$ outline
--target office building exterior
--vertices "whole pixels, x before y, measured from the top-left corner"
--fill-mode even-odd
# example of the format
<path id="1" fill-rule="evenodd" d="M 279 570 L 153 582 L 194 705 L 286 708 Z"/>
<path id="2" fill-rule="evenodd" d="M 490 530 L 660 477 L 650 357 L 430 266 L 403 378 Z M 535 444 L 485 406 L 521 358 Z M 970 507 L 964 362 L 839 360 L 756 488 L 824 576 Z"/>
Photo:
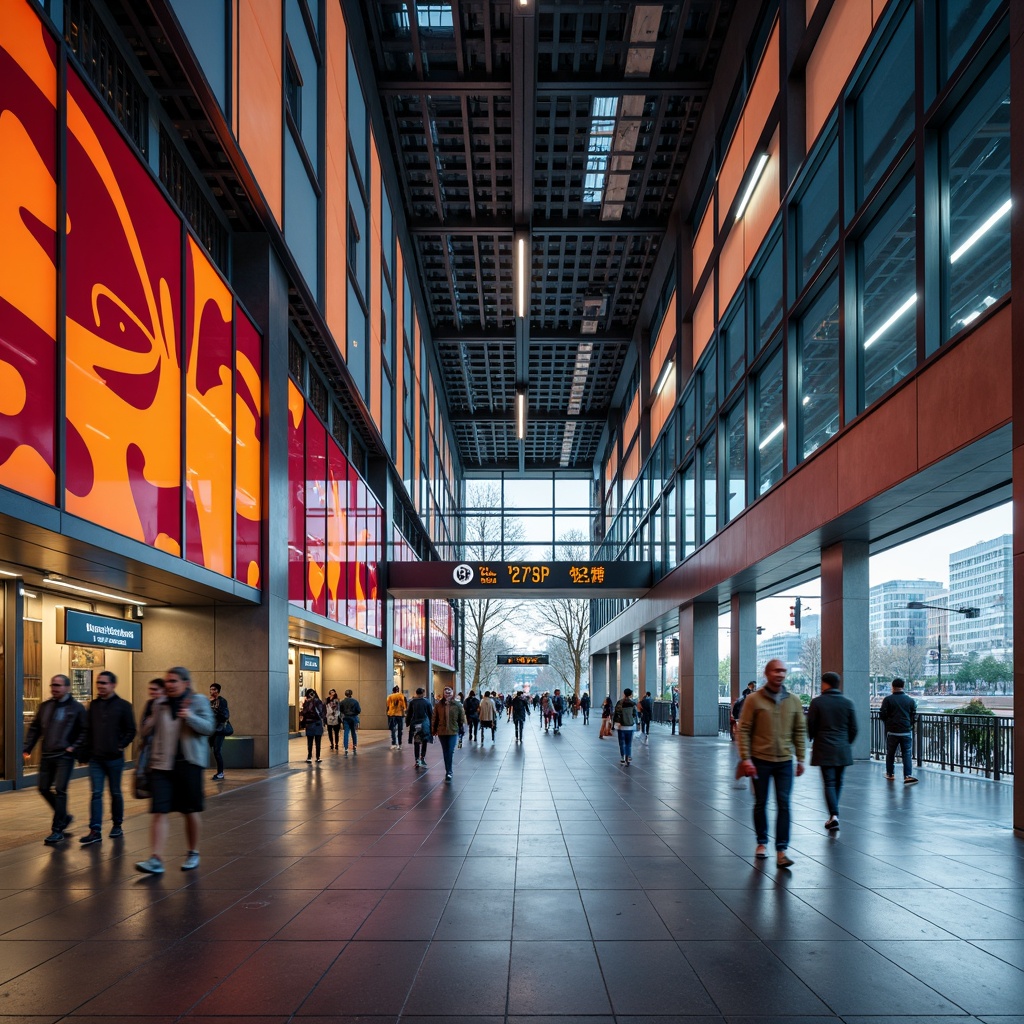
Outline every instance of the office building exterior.
<path id="1" fill-rule="evenodd" d="M 950 606 L 949 637 L 951 652 L 962 658 L 974 652 L 983 657 L 992 654 L 1002 659 L 1013 653 L 1013 536 L 1006 534 L 951 553 L 949 558 L 950 576 L 949 602 Z M 978 608 L 978 616 L 969 618 L 956 613 L 955 608 Z"/>

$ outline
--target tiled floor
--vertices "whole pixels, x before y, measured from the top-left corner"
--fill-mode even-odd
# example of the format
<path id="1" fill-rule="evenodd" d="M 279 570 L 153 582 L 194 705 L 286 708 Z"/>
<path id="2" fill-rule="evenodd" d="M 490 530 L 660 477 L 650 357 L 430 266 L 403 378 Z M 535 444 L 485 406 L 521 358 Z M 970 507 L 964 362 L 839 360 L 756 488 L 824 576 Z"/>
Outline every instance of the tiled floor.
<path id="1" fill-rule="evenodd" d="M 753 860 L 749 790 L 732 788 L 732 749 L 723 738 L 682 739 L 655 727 L 649 746 L 636 745 L 634 766 L 622 769 L 614 742 L 598 741 L 596 724 L 569 721 L 559 736 L 541 733 L 534 717 L 521 747 L 504 724 L 496 741 L 458 750 L 454 783 L 446 786 L 436 744 L 426 773 L 414 770 L 409 747 L 394 753 L 381 735 L 365 737 L 358 759 L 328 752 L 320 768 L 305 765 L 297 742 L 291 767 L 267 773 L 231 773 L 231 789 L 207 802 L 200 869 L 182 873 L 180 823 L 173 825 L 169 870 L 163 877 L 141 876 L 132 865 L 149 853 L 145 808 L 134 806 L 125 838 L 80 849 L 77 837 L 56 850 L 44 846 L 47 810 L 34 791 L 0 794 L 0 826 L 35 832 L 0 854 L 0 1022 L 203 1022 L 260 1024 L 338 1022 L 496 1024 L 636 1024 L 659 1021 L 743 1024 L 1024 1022 L 1024 844 L 1011 833 L 1009 786 L 925 771 L 918 787 L 886 783 L 877 762 L 849 769 L 839 835 L 828 837 L 817 770 L 796 782 L 792 870 Z M 80 824 L 86 815 L 87 783 L 75 781 L 70 805 Z"/>

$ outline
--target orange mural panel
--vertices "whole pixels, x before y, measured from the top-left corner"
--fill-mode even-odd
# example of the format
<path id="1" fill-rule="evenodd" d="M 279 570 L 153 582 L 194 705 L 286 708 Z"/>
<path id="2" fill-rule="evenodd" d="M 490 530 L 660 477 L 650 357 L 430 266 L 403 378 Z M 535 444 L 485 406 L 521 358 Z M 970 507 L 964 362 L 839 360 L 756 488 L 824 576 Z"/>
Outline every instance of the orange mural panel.
<path id="1" fill-rule="evenodd" d="M 777 18 L 746 101 L 742 120 L 743 126 L 744 147 L 747 163 L 751 160 L 779 93 L 780 74 L 779 27 Z"/>
<path id="2" fill-rule="evenodd" d="M 715 274 L 712 273 L 695 307 L 692 320 L 692 335 L 693 361 L 694 367 L 710 339 L 715 328 L 714 309 Z"/>
<path id="3" fill-rule="evenodd" d="M 634 394 L 623 424 L 623 446 L 628 447 L 637 433 L 639 427 L 640 413 L 639 388 Z"/>
<path id="4" fill-rule="evenodd" d="M 236 578 L 252 586 L 259 586 L 261 579 L 262 545 L 262 340 L 254 325 L 236 306 L 235 324 L 236 334 L 235 373 L 235 512 Z"/>
<path id="5" fill-rule="evenodd" d="M 746 167 L 744 150 L 742 124 L 736 131 L 729 147 L 718 176 L 717 183 L 719 217 L 718 226 L 720 230 L 730 214 L 730 207 L 737 195 Z"/>
<path id="6" fill-rule="evenodd" d="M 180 339 L 181 224 L 149 176 L 77 75 L 70 73 L 67 96 L 67 168 L 66 377 L 67 511 L 122 534 L 180 555 L 181 544 L 181 457 L 179 437 L 181 392 Z"/>
<path id="7" fill-rule="evenodd" d="M 347 356 L 347 178 L 347 54 L 346 27 L 340 4 L 328 2 L 326 10 L 326 30 L 325 59 L 326 63 L 325 128 L 324 132 L 326 164 L 324 197 L 325 269 L 325 319 L 343 358 Z"/>
<path id="8" fill-rule="evenodd" d="M 240 0 L 238 10 L 237 42 L 238 57 L 237 90 L 234 100 L 238 115 L 238 141 L 278 224 L 282 222 L 283 77 L 281 64 L 283 49 L 281 0 Z"/>
<path id="9" fill-rule="evenodd" d="M 55 503 L 56 333 L 57 300 L 56 71 L 56 47 L 31 6 L 23 0 L 7 0 L 0 18 L 0 484 L 51 504 Z"/>
<path id="10" fill-rule="evenodd" d="M 840 93 L 860 55 L 872 29 L 872 5 L 864 0 L 836 0 L 806 66 L 806 112 L 805 116 L 806 140 L 808 151 L 831 112 Z"/>
<path id="11" fill-rule="evenodd" d="M 721 309 L 726 309 L 742 280 L 744 271 L 744 247 L 743 243 L 744 225 L 742 220 L 732 224 L 731 229 L 722 247 L 718 264 L 719 290 L 719 305 Z"/>
<path id="12" fill-rule="evenodd" d="M 234 398 L 232 317 L 234 305 L 230 291 L 193 238 L 188 236 L 186 244 L 186 538 L 185 551 L 187 559 L 227 576 L 233 573 L 232 419 Z"/>

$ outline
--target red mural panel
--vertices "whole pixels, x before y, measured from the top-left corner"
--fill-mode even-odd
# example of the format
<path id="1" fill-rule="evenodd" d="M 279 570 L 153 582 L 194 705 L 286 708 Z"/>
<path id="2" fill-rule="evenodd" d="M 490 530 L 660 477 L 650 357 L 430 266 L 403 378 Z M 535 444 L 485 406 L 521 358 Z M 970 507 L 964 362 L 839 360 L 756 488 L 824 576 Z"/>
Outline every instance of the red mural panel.
<path id="1" fill-rule="evenodd" d="M 326 594 L 327 495 L 326 490 L 327 466 L 326 428 L 316 416 L 307 408 L 306 413 L 306 492 L 305 515 L 306 551 L 306 583 L 305 600 L 307 609 L 321 615 L 327 615 Z"/>
<path id="2" fill-rule="evenodd" d="M 28 3 L 18 0 L 8 0 L 0 18 L 0 484 L 51 504 L 55 502 L 56 349 L 57 281 L 56 90 L 56 47 Z"/>
<path id="3" fill-rule="evenodd" d="M 304 580 L 305 558 L 305 443 L 304 438 L 305 400 L 293 382 L 289 380 L 288 457 L 288 591 L 289 601 L 302 607 L 305 602 L 305 584 Z"/>
<path id="4" fill-rule="evenodd" d="M 348 525 L 348 460 L 336 442 L 328 437 L 327 523 L 327 613 L 328 617 L 343 624 L 347 623 L 347 579 L 342 571 L 345 561 Z"/>
<path id="5" fill-rule="evenodd" d="M 181 554 L 180 364 L 179 359 L 181 225 L 146 172 L 78 76 L 70 71 L 67 101 L 67 314 L 66 397 L 67 473 L 66 506 L 69 512 L 174 554 Z"/>
<path id="6" fill-rule="evenodd" d="M 235 553 L 235 577 L 253 587 L 259 587 L 261 579 L 262 465 L 261 439 L 262 375 L 262 348 L 261 337 L 252 322 L 236 306 L 235 417 Z"/>
<path id="7" fill-rule="evenodd" d="M 233 358 L 233 296 L 197 243 L 189 236 L 186 241 L 186 446 L 185 501 L 186 517 L 185 552 L 188 560 L 228 576 L 233 574 L 232 524 L 234 504 L 232 490 L 232 410 L 234 402 Z"/>

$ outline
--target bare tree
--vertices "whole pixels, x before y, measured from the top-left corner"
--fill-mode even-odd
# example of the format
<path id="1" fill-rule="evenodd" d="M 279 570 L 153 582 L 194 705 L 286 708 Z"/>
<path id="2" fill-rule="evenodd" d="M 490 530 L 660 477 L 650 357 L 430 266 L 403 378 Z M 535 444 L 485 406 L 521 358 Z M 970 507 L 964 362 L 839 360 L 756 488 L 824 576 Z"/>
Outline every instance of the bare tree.
<path id="1" fill-rule="evenodd" d="M 909 687 L 922 677 L 924 661 L 924 647 L 903 643 L 905 644 L 891 645 L 885 648 L 888 655 L 888 666 L 893 676 L 903 678 Z"/>
<path id="2" fill-rule="evenodd" d="M 814 696 L 816 686 L 819 686 L 822 669 L 821 638 L 819 633 L 805 637 L 801 647 L 801 665 L 808 683 L 809 695 Z"/>
<path id="3" fill-rule="evenodd" d="M 523 617 L 520 606 L 513 601 L 486 599 L 462 599 L 468 683 L 464 680 L 467 691 L 499 688 L 491 681 L 497 677 L 496 655 L 507 650 L 506 634 L 520 625 Z M 503 518 L 500 488 L 494 485 L 480 485 L 467 490 L 467 507 L 469 511 L 464 520 L 463 558 L 484 562 L 516 558 L 523 531 L 521 520 L 511 520 Z"/>
<path id="4" fill-rule="evenodd" d="M 590 599 L 565 598 L 541 602 L 533 621 L 538 633 L 551 641 L 548 646 L 552 666 L 557 672 L 566 690 L 579 697 L 582 680 L 587 677 L 589 667 Z M 590 561 L 589 542 L 582 532 L 573 529 L 557 541 L 557 551 L 571 561 Z"/>

